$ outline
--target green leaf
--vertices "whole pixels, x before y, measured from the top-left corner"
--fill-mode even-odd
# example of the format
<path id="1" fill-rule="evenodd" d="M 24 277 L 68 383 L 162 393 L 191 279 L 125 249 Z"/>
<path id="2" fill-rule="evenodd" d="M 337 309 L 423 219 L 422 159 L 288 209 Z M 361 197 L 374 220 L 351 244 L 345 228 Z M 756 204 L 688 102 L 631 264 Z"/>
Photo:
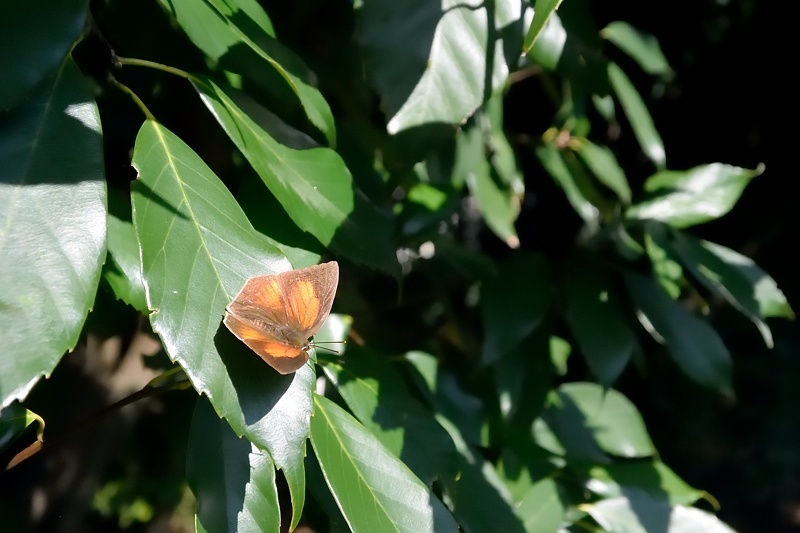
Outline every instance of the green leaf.
<path id="1" fill-rule="evenodd" d="M 335 386 L 351 410 L 359 420 L 390 451 L 399 458 L 427 485 L 444 474 L 455 476 L 455 449 L 449 436 L 429 411 L 412 396 L 403 384 L 403 378 L 386 361 L 384 357 L 353 347 L 348 351 L 347 358 L 340 364 L 327 364 L 323 367 L 327 377 Z"/>
<path id="2" fill-rule="evenodd" d="M 644 237 L 645 248 L 652 265 L 653 271 L 661 285 L 673 299 L 677 299 L 681 292 L 681 285 L 684 280 L 683 269 L 679 263 L 675 260 L 667 237 L 668 227 L 662 224 L 650 221 L 646 226 Z"/>
<path id="3" fill-rule="evenodd" d="M 534 419 L 539 415 L 552 384 L 554 371 L 552 362 L 549 356 L 549 332 L 543 328 L 521 342 L 518 348 L 510 351 L 494 363 L 494 379 L 497 389 L 500 412 L 506 422 L 507 431 L 512 432 L 522 428 L 529 428 Z"/>
<path id="4" fill-rule="evenodd" d="M 9 405 L 0 411 L 0 451 L 4 450 L 19 437 L 22 432 L 34 422 L 38 422 L 39 426 L 37 433 L 37 439 L 41 442 L 44 428 L 44 420 L 37 414 L 25 408 L 19 402 L 14 402 Z"/>
<path id="5" fill-rule="evenodd" d="M 567 271 L 565 317 L 592 371 L 604 387 L 611 387 L 624 369 L 631 357 L 636 343 L 635 336 L 624 317 L 614 288 L 611 284 L 606 271 L 596 257 L 579 257 L 572 260 Z"/>
<path id="6" fill-rule="evenodd" d="M 618 163 L 613 153 L 608 147 L 596 145 L 587 140 L 581 143 L 577 153 L 581 159 L 597 178 L 602 183 L 610 189 L 615 192 L 622 202 L 627 205 L 631 203 L 631 190 L 624 172 Z"/>
<path id="7" fill-rule="evenodd" d="M 794 315 L 784 295 L 772 278 L 750 259 L 728 248 L 710 242 L 697 239 L 687 234 L 675 231 L 672 248 L 690 270 L 711 290 L 725 299 L 754 322 L 768 347 L 773 347 L 772 334 L 765 320 L 766 317 L 780 317 L 793 318 Z"/>
<path id="8" fill-rule="evenodd" d="M 666 344 L 673 359 L 686 375 L 700 384 L 714 389 L 726 394 L 731 394 L 732 390 L 731 380 L 732 364 L 728 350 L 714 329 L 705 321 L 691 314 L 668 295 L 662 287 L 651 278 L 636 273 L 626 273 L 625 279 L 630 297 L 638 309 L 638 315 L 645 328 L 660 341 Z"/>
<path id="9" fill-rule="evenodd" d="M 237 201 L 256 230 L 263 235 L 284 255 L 288 258 L 294 268 L 301 268 L 319 264 L 321 259 L 324 248 L 316 238 L 296 226 L 289 217 L 283 207 L 269 191 L 263 181 L 253 172 L 243 177 L 237 189 Z"/>
<path id="10" fill-rule="evenodd" d="M 480 115 L 481 125 L 484 130 L 486 148 L 492 168 L 499 182 L 513 190 L 521 196 L 524 190 L 524 181 L 522 173 L 518 165 L 514 150 L 505 132 L 504 119 L 504 92 L 497 92 L 485 103 L 485 112 Z"/>
<path id="11" fill-rule="evenodd" d="M 134 223 L 141 251 L 142 267 L 153 329 L 160 336 L 168 356 L 182 366 L 198 391 L 207 395 L 218 414 L 226 419 L 237 434 L 244 435 L 261 449 L 268 451 L 276 465 L 284 471 L 291 493 L 294 513 L 292 523 L 299 521 L 305 494 L 303 460 L 311 410 L 311 390 L 314 380 L 314 369 L 308 364 L 292 375 L 280 376 L 229 333 L 221 323 L 225 308 L 249 277 L 290 269 L 288 261 L 274 250 L 267 240 L 254 230 L 227 189 L 197 155 L 170 131 L 153 121 L 147 121 L 141 128 L 135 144 L 133 163 L 140 176 L 132 186 Z"/>
<path id="12" fill-rule="evenodd" d="M 662 168 L 666 163 L 664 145 L 659 133 L 656 129 L 652 118 L 644 102 L 635 87 L 621 68 L 611 61 L 608 65 L 608 77 L 612 87 L 633 130 L 635 136 L 645 154 L 653 161 L 658 168 Z"/>
<path id="13" fill-rule="evenodd" d="M 601 32 L 601 36 L 614 44 L 637 62 L 646 73 L 657 75 L 672 75 L 672 70 L 661 50 L 657 39 L 652 35 L 645 33 L 622 21 L 615 21 L 606 26 Z"/>
<path id="14" fill-rule="evenodd" d="M 616 120 L 616 106 L 613 97 L 609 94 L 602 95 L 596 94 L 592 94 L 592 103 L 599 114 L 608 122 L 612 122 Z"/>
<path id="15" fill-rule="evenodd" d="M 492 464 L 482 458 L 479 452 L 467 444 L 458 428 L 449 420 L 440 415 L 436 418 L 448 432 L 459 452 L 458 477 L 449 477 L 442 480 L 444 487 L 444 496 L 465 531 L 499 531 L 515 533 L 524 531 L 522 522 L 514 511 L 511 495 Z M 485 509 L 492 509 L 491 513 L 487 513 Z"/>
<path id="16" fill-rule="evenodd" d="M 400 3 L 389 0 L 374 0 L 363 4 L 360 10 L 360 39 L 368 72 L 383 102 L 382 106 L 388 118 L 387 130 L 391 134 L 430 123 L 462 124 L 481 104 L 484 100 L 506 81 L 509 70 L 503 54 L 502 42 L 495 38 L 491 12 L 483 3 L 446 0 L 440 3 L 421 0 Z"/>
<path id="17" fill-rule="evenodd" d="M 73 44 L 79 37 L 84 27 L 89 3 L 85 0 L 56 0 L 44 2 L 12 2 L 3 6 L 3 15 L 0 19 L 0 35 L 3 35 L 3 45 L 0 49 L 0 70 L 3 74 L 3 81 L 0 85 L 0 109 L 8 110 L 24 99 L 38 84 L 55 71 L 63 68 L 63 63 Z"/>
<path id="18" fill-rule="evenodd" d="M 699 509 L 681 506 L 672 506 L 666 499 L 654 499 L 645 494 L 633 491 L 622 497 L 606 499 L 584 507 L 600 526 L 607 531 L 621 531 L 632 533 L 659 531 L 667 533 L 679 533 L 701 531 L 705 533 L 730 533 L 734 531 L 713 515 Z"/>
<path id="19" fill-rule="evenodd" d="M 561 376 L 565 376 L 567 372 L 567 362 L 572 350 L 572 346 L 565 340 L 556 336 L 551 336 L 549 342 L 549 351 L 552 364 L 557 374 Z"/>
<path id="20" fill-rule="evenodd" d="M 586 478 L 585 483 L 586 487 L 594 493 L 604 498 L 612 498 L 622 496 L 633 491 L 639 491 L 647 494 L 654 499 L 659 500 L 665 499 L 673 505 L 691 505 L 703 496 L 704 492 L 693 488 L 680 479 L 667 465 L 657 460 L 644 462 L 641 461 L 592 466 L 584 472 L 578 474 Z"/>
<path id="21" fill-rule="evenodd" d="M 352 531 L 407 531 L 411 533 L 422 531 L 458 531 L 458 526 L 446 508 L 412 472 L 349 414 L 326 398 L 314 395 L 315 411 L 311 421 L 311 442 L 327 483 Z"/>
<path id="22" fill-rule="evenodd" d="M 242 93 L 219 85 L 209 79 L 195 81 L 195 86 L 206 105 L 234 143 L 238 147 L 297 226 L 313 235 L 323 244 L 355 262 L 379 268 L 393 274 L 399 272 L 391 237 L 392 228 L 388 220 L 355 187 L 350 173 L 339 155 L 331 149 L 315 147 L 312 140 L 289 128 L 268 111 Z"/>
<path id="23" fill-rule="evenodd" d="M 437 359 L 432 355 L 419 351 L 412 351 L 405 354 L 405 359 L 412 365 L 412 376 L 420 392 L 432 406 L 435 413 L 439 413 L 458 427 L 460 435 L 473 445 L 484 445 L 485 441 L 483 433 L 485 416 L 483 404 L 480 400 L 463 389 L 454 375 L 439 365 Z"/>
<path id="24" fill-rule="evenodd" d="M 563 0 L 536 0 L 534 4 L 534 15 L 523 43 L 523 53 L 529 53 L 531 49 L 536 43 L 537 39 L 541 33 L 551 16 L 558 8 Z"/>
<path id="25" fill-rule="evenodd" d="M 635 205 L 628 209 L 626 216 L 630 218 L 659 220 L 675 227 L 683 228 L 713 220 L 722 216 L 729 212 L 738 200 L 747 184 L 763 171 L 763 166 L 752 170 L 716 163 L 696 167 L 687 171 L 662 171 L 651 176 L 645 183 L 645 190 L 652 194 L 652 198 Z"/>
<path id="26" fill-rule="evenodd" d="M 533 31 L 537 32 L 533 42 L 532 48 L 527 50 L 529 57 L 546 70 L 552 71 L 556 70 L 563 56 L 566 52 L 567 40 L 567 32 L 559 16 L 554 11 L 545 21 L 542 30 L 536 30 L 532 23 L 528 35 Z"/>
<path id="27" fill-rule="evenodd" d="M 118 299 L 130 305 L 143 314 L 148 314 L 144 283 L 141 276 L 139 249 L 135 231 L 133 224 L 129 198 L 121 199 L 112 192 L 109 196 L 108 229 L 108 257 L 103 269 L 103 276 L 110 286 Z"/>
<path id="28" fill-rule="evenodd" d="M 545 143 L 536 148 L 536 155 L 543 167 L 561 188 L 575 211 L 587 224 L 596 225 L 600 212 L 587 197 L 579 183 L 579 179 L 574 176 L 572 170 L 567 164 L 561 152 L 554 143 Z"/>
<path id="29" fill-rule="evenodd" d="M 599 463 L 608 463 L 607 459 L 598 450 L 617 456 L 631 458 L 652 456 L 656 451 L 650 439 L 640 415 L 633 404 L 622 394 L 612 389 L 606 390 L 596 384 L 586 383 L 569 383 L 561 386 L 556 392 L 551 393 L 550 405 L 542 416 L 543 421 L 559 442 L 567 456 L 576 459 Z"/>
<path id="30" fill-rule="evenodd" d="M 525 531 L 529 533 L 549 533 L 558 530 L 564 518 L 565 508 L 559 496 L 556 484 L 553 480 L 548 478 L 540 481 L 533 486 L 517 507 L 517 512 L 524 521 Z"/>
<path id="31" fill-rule="evenodd" d="M 307 482 L 309 490 L 315 501 L 326 515 L 328 530 L 332 533 L 345 533 L 350 531 L 347 525 L 347 521 L 342 514 L 335 499 L 328 486 L 316 457 L 313 453 L 306 456 L 306 462 Z"/>
<path id="32" fill-rule="evenodd" d="M 106 197 L 100 119 L 91 93 L 74 63 L 68 58 L 56 73 L 27 100 L 3 116 L 0 125 L 0 294 L 0 340 L 4 353 L 0 360 L 0 399 L 3 407 L 16 399 L 23 399 L 42 375 L 48 376 L 65 352 L 76 345 L 87 314 L 94 301 L 106 251 Z"/>
<path id="33" fill-rule="evenodd" d="M 511 248 L 516 248 L 520 245 L 514 224 L 520 211 L 521 190 L 506 186 L 501 182 L 495 169 L 486 158 L 488 137 L 480 127 L 474 127 L 465 132 L 463 130 L 457 138 L 457 158 L 466 159 L 469 163 L 461 162 L 457 165 L 466 170 L 465 181 L 488 227 Z"/>
<path id="34" fill-rule="evenodd" d="M 201 398 L 197 403 L 190 431 L 187 455 L 187 481 L 197 501 L 197 520 L 205 531 L 274 532 L 280 531 L 280 510 L 275 480 L 275 467 L 268 455 L 261 452 L 253 453 L 249 442 L 238 437 L 226 422 L 218 418 L 207 401 Z"/>
<path id="35" fill-rule="evenodd" d="M 491 364 L 510 351 L 516 349 L 523 340 L 534 331 L 544 318 L 549 307 L 551 298 L 549 271 L 542 255 L 521 251 L 514 254 L 499 267 L 497 275 L 485 282 L 481 292 L 482 308 L 485 330 L 482 359 L 484 364 Z"/>
<path id="36" fill-rule="evenodd" d="M 606 69 L 608 61 L 601 53 L 602 41 L 591 17 L 586 16 L 588 5 L 584 2 L 573 1 L 560 4 L 558 13 L 552 12 L 529 55 L 537 63 L 545 69 L 557 72 L 564 83 L 558 119 L 572 124 L 567 128 L 579 135 L 585 136 L 590 126 L 586 113 L 589 96 L 595 94 L 606 95 L 609 91 Z"/>
<path id="37" fill-rule="evenodd" d="M 516 513 L 507 495 L 491 464 L 484 460 L 477 460 L 473 458 L 474 464 L 464 459 L 459 467 L 459 477 L 445 480 L 445 496 L 455 515 L 465 531 L 500 531 L 512 533 L 522 533 L 524 529 L 521 518 Z"/>
<path id="38" fill-rule="evenodd" d="M 317 88 L 313 86 L 315 76 L 300 58 L 276 40 L 271 22 L 261 6 L 255 0 L 162 0 L 162 4 L 173 13 L 178 23 L 195 45 L 211 58 L 235 71 L 248 76 L 273 95 L 276 100 L 274 110 L 286 113 L 285 107 L 301 105 L 309 121 L 324 134 L 331 145 L 335 145 L 336 135 L 334 120 L 329 106 Z"/>
<path id="39" fill-rule="evenodd" d="M 491 168 L 491 182 L 485 182 L 490 192 L 485 193 L 490 196 L 482 201 L 481 180 L 476 180 L 478 203 L 490 228 L 512 248 L 519 247 L 519 242 L 514 224 L 519 214 L 524 193 L 524 182 L 522 173 L 517 164 L 515 153 L 504 132 L 503 117 L 503 94 L 498 92 L 485 104 L 485 111 L 479 117 L 485 138 L 486 151 Z M 489 205 L 497 205 L 489 210 Z M 496 199 L 489 203 L 491 197 Z"/>
<path id="40" fill-rule="evenodd" d="M 552 455 L 546 450 L 538 446 L 530 439 L 530 424 L 525 433 L 519 432 L 519 438 L 512 438 L 502 450 L 501 455 L 496 467 L 497 474 L 507 488 L 512 501 L 517 509 L 528 496 L 532 488 L 544 479 L 558 475 L 563 465 L 563 459 Z M 517 513 L 521 518 L 525 518 L 525 514 Z"/>
<path id="41" fill-rule="evenodd" d="M 453 376 L 440 369 L 432 356 L 419 352 L 410 352 L 406 356 L 417 372 L 416 376 L 425 382 L 420 391 L 430 399 L 436 413 L 437 434 L 443 426 L 447 432 L 450 449 L 445 452 L 442 440 L 433 440 L 431 444 L 422 444 L 422 450 L 433 449 L 434 455 L 438 451 L 439 461 L 446 460 L 438 467 L 439 479 L 444 486 L 446 500 L 463 529 L 467 531 L 486 531 L 494 528 L 504 531 L 521 531 L 520 521 L 511 508 L 511 497 L 491 464 L 481 459 L 479 453 L 467 443 L 464 437 L 466 433 L 472 443 L 480 443 L 480 423 L 483 416 L 480 402 L 475 398 L 463 392 L 454 381 Z M 489 515 L 481 510 L 489 507 L 494 511 Z M 403 458 L 411 454 L 411 450 L 403 452 Z M 425 435 L 419 435 L 418 440 L 424 439 Z"/>
<path id="42" fill-rule="evenodd" d="M 407 191 L 406 198 L 402 205 L 402 234 L 415 236 L 428 235 L 438 235 L 438 229 L 441 223 L 449 219 L 460 207 L 463 196 L 461 192 L 449 187 L 436 187 L 423 182 L 414 185 Z"/>

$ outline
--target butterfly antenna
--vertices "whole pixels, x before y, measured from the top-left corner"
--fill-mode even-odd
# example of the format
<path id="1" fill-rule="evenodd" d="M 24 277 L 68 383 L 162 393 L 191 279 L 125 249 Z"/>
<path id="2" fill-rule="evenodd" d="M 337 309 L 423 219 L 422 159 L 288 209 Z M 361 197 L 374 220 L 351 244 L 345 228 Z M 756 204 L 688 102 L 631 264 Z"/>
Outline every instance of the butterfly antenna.
<path id="1" fill-rule="evenodd" d="M 314 348 L 323 350 L 339 355 L 340 352 L 326 346 L 320 346 L 320 344 L 346 344 L 345 340 L 340 341 L 314 341 Z"/>

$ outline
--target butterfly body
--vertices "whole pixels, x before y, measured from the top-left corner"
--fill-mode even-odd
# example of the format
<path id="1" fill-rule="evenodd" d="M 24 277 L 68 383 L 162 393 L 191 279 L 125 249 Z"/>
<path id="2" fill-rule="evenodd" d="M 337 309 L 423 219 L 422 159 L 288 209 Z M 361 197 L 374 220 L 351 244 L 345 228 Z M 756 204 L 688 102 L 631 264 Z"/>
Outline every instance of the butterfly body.
<path id="1" fill-rule="evenodd" d="M 308 361 L 308 353 L 312 345 L 310 339 L 320 328 L 329 314 L 338 284 L 339 269 L 337 262 L 329 262 L 307 268 L 249 278 L 239 293 L 227 307 L 224 322 L 229 330 L 282 375 L 296 371 Z"/>

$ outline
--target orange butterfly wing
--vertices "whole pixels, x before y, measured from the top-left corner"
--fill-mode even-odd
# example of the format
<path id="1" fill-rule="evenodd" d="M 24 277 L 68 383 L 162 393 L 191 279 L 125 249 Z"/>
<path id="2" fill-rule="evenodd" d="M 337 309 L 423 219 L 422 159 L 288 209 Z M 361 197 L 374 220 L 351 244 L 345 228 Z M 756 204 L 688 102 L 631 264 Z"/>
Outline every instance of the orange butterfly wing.
<path id="1" fill-rule="evenodd" d="M 274 275 L 259 276 L 248 279 L 241 291 L 227 307 L 224 322 L 228 329 L 280 373 L 287 374 L 296 371 L 308 360 L 309 338 L 317 332 L 329 314 L 338 284 L 339 268 L 335 261 L 303 269 L 289 271 Z"/>

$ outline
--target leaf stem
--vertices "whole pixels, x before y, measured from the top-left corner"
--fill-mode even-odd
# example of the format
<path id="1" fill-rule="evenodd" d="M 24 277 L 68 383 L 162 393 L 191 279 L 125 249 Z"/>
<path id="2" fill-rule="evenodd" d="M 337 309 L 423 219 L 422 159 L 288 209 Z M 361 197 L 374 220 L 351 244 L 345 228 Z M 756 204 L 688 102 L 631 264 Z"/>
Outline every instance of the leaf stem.
<path id="1" fill-rule="evenodd" d="M 154 116 L 149 110 L 141 99 L 128 87 L 114 78 L 112 75 L 109 75 L 109 82 L 117 88 L 131 97 L 134 102 L 141 110 L 148 120 L 155 120 Z"/>
<path id="2" fill-rule="evenodd" d="M 188 79 L 192 78 L 191 74 L 183 70 L 159 63 L 143 59 L 133 58 L 128 58 L 119 56 L 115 56 L 116 64 L 121 67 L 125 65 L 146 67 L 155 69 L 170 73 L 183 78 Z"/>

